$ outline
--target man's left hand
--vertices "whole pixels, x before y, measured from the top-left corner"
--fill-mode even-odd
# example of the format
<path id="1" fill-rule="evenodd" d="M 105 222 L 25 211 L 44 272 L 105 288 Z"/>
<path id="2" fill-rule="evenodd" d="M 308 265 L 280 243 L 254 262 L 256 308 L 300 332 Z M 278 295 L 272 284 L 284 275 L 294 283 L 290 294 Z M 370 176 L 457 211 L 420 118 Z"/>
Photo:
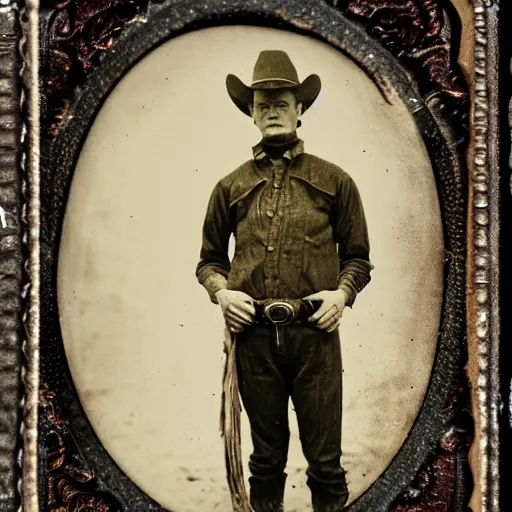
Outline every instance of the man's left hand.
<path id="1" fill-rule="evenodd" d="M 316 323 L 317 327 L 328 332 L 332 332 L 339 327 L 344 308 L 346 307 L 347 295 L 343 290 L 339 289 L 340 290 L 325 290 L 311 295 L 304 298 L 312 300 L 320 300 L 322 303 L 318 310 L 308 319 L 312 323 Z"/>

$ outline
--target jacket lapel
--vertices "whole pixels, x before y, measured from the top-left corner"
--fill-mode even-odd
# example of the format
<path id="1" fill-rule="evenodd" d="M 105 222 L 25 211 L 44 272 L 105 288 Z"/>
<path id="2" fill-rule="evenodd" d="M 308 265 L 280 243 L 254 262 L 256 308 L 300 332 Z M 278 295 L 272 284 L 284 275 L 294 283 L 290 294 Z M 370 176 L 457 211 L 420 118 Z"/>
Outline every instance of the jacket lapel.
<path id="1" fill-rule="evenodd" d="M 333 172 L 330 172 L 330 164 L 318 158 L 308 154 L 304 153 L 296 157 L 289 171 L 289 175 L 306 182 L 313 187 L 333 197 L 337 195 L 337 181 Z"/>
<path id="2" fill-rule="evenodd" d="M 244 164 L 239 168 L 231 187 L 230 203 L 230 207 L 237 203 L 245 197 L 260 184 L 268 180 L 268 178 L 261 173 L 252 159 Z"/>

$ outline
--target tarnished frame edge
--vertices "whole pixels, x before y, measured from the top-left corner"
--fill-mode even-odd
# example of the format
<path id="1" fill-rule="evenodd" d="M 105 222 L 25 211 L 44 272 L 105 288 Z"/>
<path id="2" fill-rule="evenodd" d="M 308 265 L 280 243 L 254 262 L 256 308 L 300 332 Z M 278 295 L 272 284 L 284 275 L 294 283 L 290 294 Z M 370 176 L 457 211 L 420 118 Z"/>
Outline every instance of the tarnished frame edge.
<path id="1" fill-rule="evenodd" d="M 22 443 L 19 456 L 21 471 L 18 489 L 20 496 L 20 511 L 38 512 L 39 508 L 38 501 L 38 476 L 37 465 L 38 431 L 39 377 L 39 347 L 40 255 L 39 237 L 40 233 L 40 186 L 39 157 L 40 153 L 39 122 L 40 118 L 39 95 L 39 0 L 26 0 L 25 4 L 20 6 L 20 24 L 22 28 L 22 37 L 20 41 L 20 52 L 22 59 L 21 77 L 22 83 L 20 103 L 23 116 L 22 137 L 21 172 L 26 181 L 26 195 L 29 199 L 24 206 L 24 214 L 27 220 L 25 237 L 29 247 L 28 258 L 25 262 L 25 269 L 31 280 L 24 290 L 28 300 L 23 318 L 26 335 L 22 347 L 24 358 L 21 374 L 23 386 L 22 406 L 23 410 L 20 431 Z"/>
<path id="2" fill-rule="evenodd" d="M 476 429 L 475 440 L 471 450 L 473 472 L 476 485 L 470 505 L 474 512 L 496 512 L 500 510 L 500 481 L 499 468 L 500 454 L 499 421 L 501 402 L 499 383 L 499 348 L 500 338 L 499 285 L 500 181 L 499 135 L 500 114 L 499 107 L 499 4 L 497 0 L 474 0 L 474 79 L 471 85 L 471 119 L 470 148 L 468 154 L 469 179 L 468 224 L 467 322 L 468 336 L 468 375 L 472 390 L 472 406 Z"/>

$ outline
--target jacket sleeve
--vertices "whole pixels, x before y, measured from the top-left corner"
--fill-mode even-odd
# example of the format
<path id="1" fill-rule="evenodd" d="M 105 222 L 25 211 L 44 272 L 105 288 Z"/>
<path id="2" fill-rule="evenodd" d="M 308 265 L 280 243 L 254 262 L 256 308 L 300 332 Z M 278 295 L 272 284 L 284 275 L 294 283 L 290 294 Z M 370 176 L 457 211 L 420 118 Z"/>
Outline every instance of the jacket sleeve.
<path id="1" fill-rule="evenodd" d="M 366 220 L 360 194 L 354 182 L 350 176 L 344 175 L 338 195 L 334 225 L 335 233 L 335 240 L 338 245 L 338 251 L 340 263 L 340 273 L 338 279 L 338 286 L 348 294 L 347 305 L 351 308 L 358 294 L 371 280 L 370 272 L 374 268 L 369 259 L 370 246 Z"/>
<path id="2" fill-rule="evenodd" d="M 220 181 L 215 187 L 210 197 L 203 226 L 199 263 L 196 268 L 196 276 L 200 284 L 204 286 L 210 296 L 211 301 L 216 303 L 215 294 L 218 290 L 225 288 L 230 269 L 230 262 L 228 254 L 229 240 L 232 232 L 230 220 L 229 203 L 229 190 Z"/>

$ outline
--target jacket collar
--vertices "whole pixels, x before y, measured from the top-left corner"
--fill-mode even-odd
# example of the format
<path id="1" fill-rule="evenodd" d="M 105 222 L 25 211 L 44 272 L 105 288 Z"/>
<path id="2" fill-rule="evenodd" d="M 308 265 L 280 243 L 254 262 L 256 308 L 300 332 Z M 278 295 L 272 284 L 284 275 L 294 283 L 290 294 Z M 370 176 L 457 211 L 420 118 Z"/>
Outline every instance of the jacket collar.
<path id="1" fill-rule="evenodd" d="M 287 171 L 289 175 L 302 180 L 308 183 L 312 186 L 331 195 L 335 195 L 336 189 L 334 182 L 326 176 L 322 169 L 327 162 L 320 163 L 320 158 L 313 162 L 312 158 L 304 152 L 304 143 L 302 139 L 297 139 L 297 143 L 284 153 L 283 157 L 289 161 L 290 165 Z M 253 166 L 254 173 L 248 181 L 257 184 L 269 178 L 258 163 L 264 161 L 267 156 L 261 142 L 252 148 L 254 157 Z"/>
<path id="2" fill-rule="evenodd" d="M 286 159 L 290 162 L 293 161 L 296 157 L 304 152 L 304 142 L 300 139 L 298 139 L 296 144 L 285 152 L 282 157 Z M 264 149 L 261 140 L 257 145 L 252 148 L 253 152 L 253 157 L 256 162 L 262 161 L 268 156 Z"/>
<path id="3" fill-rule="evenodd" d="M 288 170 L 289 175 L 299 179 L 313 187 L 333 197 L 336 195 L 338 186 L 336 176 L 341 176 L 340 170 L 334 171 L 334 166 L 325 161 L 311 155 L 304 153 L 299 153 L 291 164 Z M 256 187 L 269 179 L 255 160 L 249 160 L 238 169 L 231 186 L 232 186 L 232 191 L 230 199 L 230 207 L 245 197 Z"/>

